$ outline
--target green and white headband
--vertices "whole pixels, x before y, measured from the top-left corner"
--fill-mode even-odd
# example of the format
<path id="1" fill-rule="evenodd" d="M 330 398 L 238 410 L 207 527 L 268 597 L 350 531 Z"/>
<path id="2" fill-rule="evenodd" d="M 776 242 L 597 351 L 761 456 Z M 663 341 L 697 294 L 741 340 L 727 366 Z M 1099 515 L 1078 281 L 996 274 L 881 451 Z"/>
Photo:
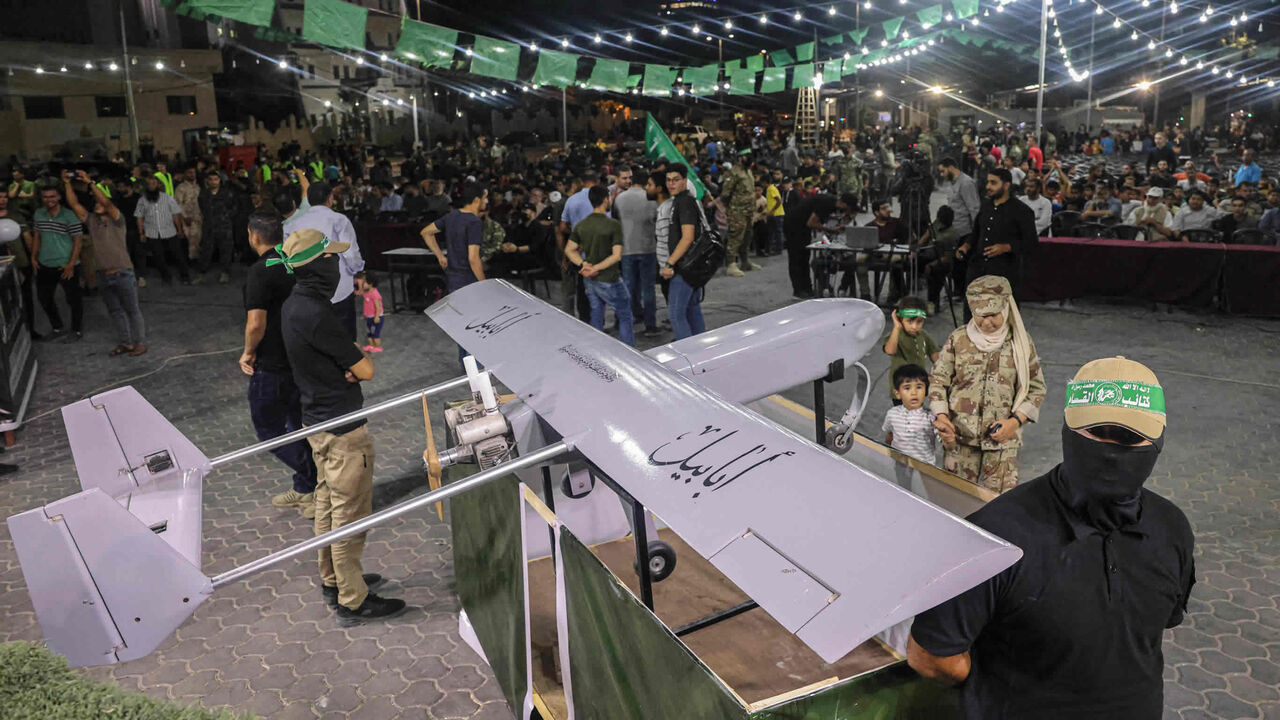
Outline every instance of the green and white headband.
<path id="1" fill-rule="evenodd" d="M 909 318 L 920 318 L 922 319 L 927 318 L 927 314 L 925 310 L 917 308 L 905 308 L 897 311 L 900 318 L 906 319 Z"/>
<path id="2" fill-rule="evenodd" d="M 276 265 L 283 265 L 288 274 L 293 274 L 294 268 L 306 264 L 323 253 L 331 243 L 327 236 L 322 236 L 319 241 L 291 256 L 285 253 L 283 243 L 276 245 L 275 249 L 280 257 L 268 259 L 265 264 L 268 267 Z"/>
<path id="3" fill-rule="evenodd" d="M 1068 382 L 1066 392 L 1066 408 L 1089 406 L 1126 408 L 1165 415 L 1165 403 L 1163 391 L 1160 386 L 1134 381 L 1086 380 Z"/>

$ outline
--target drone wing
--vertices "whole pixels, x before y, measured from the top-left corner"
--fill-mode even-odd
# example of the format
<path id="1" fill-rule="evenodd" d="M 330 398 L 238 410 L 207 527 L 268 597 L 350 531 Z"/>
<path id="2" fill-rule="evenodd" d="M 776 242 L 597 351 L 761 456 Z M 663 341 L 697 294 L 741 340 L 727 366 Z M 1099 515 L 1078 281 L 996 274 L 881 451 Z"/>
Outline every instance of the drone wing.
<path id="1" fill-rule="evenodd" d="M 1022 554 L 1016 547 L 855 466 L 502 281 L 490 280 L 457 290 L 428 310 L 432 319 L 563 436 L 573 436 L 578 450 L 661 518 L 689 544 L 825 660 L 832 663 L 881 630 L 967 590 L 1013 564 Z"/>

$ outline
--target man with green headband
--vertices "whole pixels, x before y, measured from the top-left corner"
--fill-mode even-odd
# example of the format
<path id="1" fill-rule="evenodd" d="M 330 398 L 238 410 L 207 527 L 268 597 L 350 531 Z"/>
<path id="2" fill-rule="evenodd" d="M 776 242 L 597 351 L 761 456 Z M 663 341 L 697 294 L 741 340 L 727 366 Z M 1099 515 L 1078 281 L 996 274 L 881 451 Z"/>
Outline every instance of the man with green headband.
<path id="1" fill-rule="evenodd" d="M 1024 554 L 1016 564 L 976 587 L 915 617 L 908 646 L 908 664 L 923 675 L 960 688 L 963 715 L 971 719 L 1053 718 L 1075 720 L 1158 720 L 1163 714 L 1163 631 L 1181 624 L 1195 578 L 1193 533 L 1184 513 L 1169 500 L 1143 487 L 1164 448 L 1166 417 L 1163 389 L 1151 369 L 1121 356 L 1087 362 L 1067 385 L 1062 441 L 1063 461 L 1049 472 L 998 497 L 967 518 L 970 522 L 1018 546 Z"/>
<path id="2" fill-rule="evenodd" d="M 346 242 L 332 241 L 316 228 L 294 231 L 277 250 L 282 257 L 266 260 L 266 266 L 283 265 L 295 278 L 295 287 L 281 309 L 282 333 L 290 366 L 301 396 L 303 426 L 316 425 L 360 410 L 364 401 L 359 382 L 373 379 L 373 364 L 352 341 L 331 300 L 342 276 L 338 255 L 349 248 Z M 317 471 L 314 532 L 316 536 L 364 518 L 372 513 L 372 481 L 375 463 L 374 445 L 366 420 L 361 419 L 327 432 L 319 432 L 308 437 Z M 362 574 L 361 558 L 365 542 L 365 532 L 321 548 L 319 558 L 324 601 L 335 608 L 340 625 L 348 626 L 401 613 L 406 605 L 402 600 L 380 598 L 368 590 L 383 579 L 376 574 Z"/>

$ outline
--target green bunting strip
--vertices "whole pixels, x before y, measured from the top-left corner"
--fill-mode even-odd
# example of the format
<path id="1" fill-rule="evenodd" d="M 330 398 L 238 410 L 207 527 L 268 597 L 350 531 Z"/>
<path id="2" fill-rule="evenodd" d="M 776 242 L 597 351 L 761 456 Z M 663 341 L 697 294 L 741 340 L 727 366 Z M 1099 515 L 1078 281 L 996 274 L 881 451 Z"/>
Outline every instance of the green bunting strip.
<path id="1" fill-rule="evenodd" d="M 302 36 L 308 41 L 327 46 L 345 49 L 363 49 L 365 44 L 365 30 L 369 9 L 339 0 L 309 0 L 304 7 L 304 19 Z"/>

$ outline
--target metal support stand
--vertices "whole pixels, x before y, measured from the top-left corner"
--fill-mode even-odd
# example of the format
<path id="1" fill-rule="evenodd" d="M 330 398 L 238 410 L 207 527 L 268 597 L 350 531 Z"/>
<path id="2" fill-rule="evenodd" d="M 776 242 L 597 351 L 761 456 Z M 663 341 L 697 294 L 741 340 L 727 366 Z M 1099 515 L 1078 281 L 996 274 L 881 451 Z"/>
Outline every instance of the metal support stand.
<path id="1" fill-rule="evenodd" d="M 738 605 L 713 613 L 675 629 L 674 632 L 677 637 L 682 637 L 759 607 L 758 603 L 754 601 L 748 601 Z"/>
<path id="2" fill-rule="evenodd" d="M 620 499 L 631 507 L 632 513 L 633 536 L 635 541 L 636 563 L 641 601 L 650 611 L 654 610 L 652 583 L 652 577 L 650 572 L 646 516 L 646 510 L 643 504 L 639 501 L 592 462 L 584 458 L 594 478 L 602 482 L 614 492 Z"/>
<path id="3" fill-rule="evenodd" d="M 549 510 L 553 513 L 555 512 L 555 505 L 553 492 L 554 488 L 551 474 L 550 467 L 545 465 L 541 467 L 544 500 Z M 556 540 L 554 528 L 548 526 L 553 572 L 554 571 L 556 560 Z"/>
<path id="4" fill-rule="evenodd" d="M 814 396 L 815 441 L 821 446 L 825 441 L 825 398 L 824 379 L 813 380 Z"/>

